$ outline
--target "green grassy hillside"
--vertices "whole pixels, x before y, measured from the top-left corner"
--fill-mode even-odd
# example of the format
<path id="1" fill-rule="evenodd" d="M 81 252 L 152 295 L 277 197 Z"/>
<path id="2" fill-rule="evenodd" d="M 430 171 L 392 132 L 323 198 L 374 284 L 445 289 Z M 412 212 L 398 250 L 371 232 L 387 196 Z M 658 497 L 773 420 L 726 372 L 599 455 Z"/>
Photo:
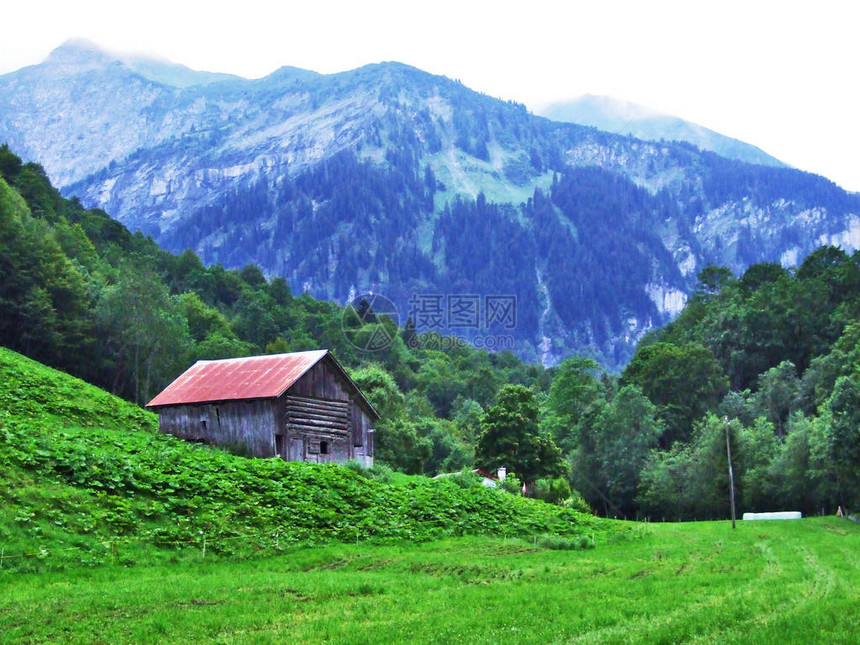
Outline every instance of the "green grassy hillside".
<path id="1" fill-rule="evenodd" d="M 624 533 L 617 525 L 570 510 L 488 489 L 465 477 L 435 481 L 421 477 L 361 472 L 335 465 L 318 465 L 238 457 L 219 449 L 188 443 L 157 433 L 155 416 L 72 377 L 0 347 L 0 571 L 34 571 L 114 561 L 127 564 L 162 561 L 202 553 L 244 557 L 281 551 L 299 543 L 425 540 L 469 534 L 520 536 L 551 534 L 571 538 L 572 545 L 585 544 L 594 532 Z"/>

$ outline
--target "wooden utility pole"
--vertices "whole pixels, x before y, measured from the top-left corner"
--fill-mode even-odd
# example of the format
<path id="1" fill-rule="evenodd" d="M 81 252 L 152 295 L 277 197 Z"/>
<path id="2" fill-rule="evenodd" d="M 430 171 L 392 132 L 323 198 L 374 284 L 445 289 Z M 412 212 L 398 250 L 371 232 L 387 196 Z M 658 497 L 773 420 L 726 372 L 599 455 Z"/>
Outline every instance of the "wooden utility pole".
<path id="1" fill-rule="evenodd" d="M 736 521 L 735 500 L 734 489 L 733 472 L 731 454 L 729 421 L 727 416 L 724 417 L 726 436 L 727 455 L 730 486 L 731 513 L 732 519 L 732 528 L 736 529 Z"/>

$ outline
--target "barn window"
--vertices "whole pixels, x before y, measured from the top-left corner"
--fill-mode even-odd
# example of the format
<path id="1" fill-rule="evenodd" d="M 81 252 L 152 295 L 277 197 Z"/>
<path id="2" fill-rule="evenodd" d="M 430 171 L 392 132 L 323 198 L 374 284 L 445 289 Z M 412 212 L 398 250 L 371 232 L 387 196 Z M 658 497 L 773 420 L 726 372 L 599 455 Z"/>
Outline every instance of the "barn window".
<path id="1" fill-rule="evenodd" d="M 285 436 L 282 434 L 275 434 L 275 444 L 276 452 L 277 456 L 285 457 Z"/>
<path id="2" fill-rule="evenodd" d="M 320 441 L 320 446 L 319 450 L 320 454 L 328 454 L 329 452 L 328 448 L 329 450 L 328 441 Z"/>
<path id="3" fill-rule="evenodd" d="M 201 419 L 201 426 L 203 431 L 206 432 L 207 428 L 207 420 L 205 419 Z"/>

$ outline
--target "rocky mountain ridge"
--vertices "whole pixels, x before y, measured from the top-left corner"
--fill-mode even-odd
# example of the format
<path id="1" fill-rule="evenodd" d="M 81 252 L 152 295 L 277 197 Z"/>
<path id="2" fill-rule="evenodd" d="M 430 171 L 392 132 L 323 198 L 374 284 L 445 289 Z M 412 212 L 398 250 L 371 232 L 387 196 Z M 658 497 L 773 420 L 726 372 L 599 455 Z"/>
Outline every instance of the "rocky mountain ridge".
<path id="1" fill-rule="evenodd" d="M 695 283 L 695 274 L 708 263 L 724 264 L 738 272 L 751 263 L 768 259 L 792 265 L 822 243 L 838 243 L 851 250 L 860 247 L 860 196 L 848 194 L 823 178 L 797 171 L 728 160 L 685 143 L 646 141 L 537 117 L 518 104 L 483 96 L 452 80 L 397 63 L 383 63 L 329 76 L 287 67 L 257 81 L 214 76 L 120 60 L 86 44 L 70 43 L 58 49 L 43 63 L 0 77 L 0 140 L 44 166 L 53 181 L 88 206 L 98 206 L 172 250 L 194 249 L 204 261 L 234 267 L 255 261 L 269 274 L 284 275 L 294 290 L 343 302 L 360 292 L 373 291 L 390 297 L 403 317 L 419 318 L 414 296 L 433 296 L 446 307 L 460 295 L 515 297 L 517 324 L 504 330 L 454 324 L 448 315 L 434 329 L 474 342 L 500 337 L 524 357 L 551 363 L 577 350 L 616 365 L 624 363 L 640 335 L 679 312 Z"/>

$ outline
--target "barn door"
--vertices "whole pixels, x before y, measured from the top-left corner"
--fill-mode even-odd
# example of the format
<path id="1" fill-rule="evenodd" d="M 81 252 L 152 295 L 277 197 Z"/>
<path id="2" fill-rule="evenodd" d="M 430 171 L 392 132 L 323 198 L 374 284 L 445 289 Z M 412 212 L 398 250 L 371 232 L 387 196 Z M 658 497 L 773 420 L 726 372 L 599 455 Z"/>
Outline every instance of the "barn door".
<path id="1" fill-rule="evenodd" d="M 331 454 L 333 446 L 331 440 L 317 436 L 306 436 L 307 446 L 307 456 L 306 461 L 318 463 L 324 463 L 332 460 Z"/>

